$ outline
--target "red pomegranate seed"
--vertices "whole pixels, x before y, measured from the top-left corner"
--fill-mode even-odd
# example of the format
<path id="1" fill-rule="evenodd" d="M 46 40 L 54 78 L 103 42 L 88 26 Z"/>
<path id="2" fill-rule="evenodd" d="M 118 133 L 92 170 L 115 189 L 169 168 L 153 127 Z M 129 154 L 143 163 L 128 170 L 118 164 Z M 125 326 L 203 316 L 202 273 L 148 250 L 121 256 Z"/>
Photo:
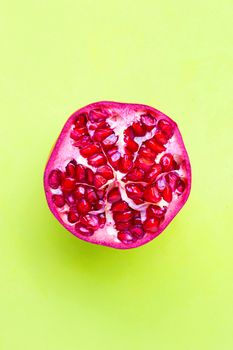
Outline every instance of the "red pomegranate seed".
<path id="1" fill-rule="evenodd" d="M 94 178 L 94 172 L 89 168 L 87 168 L 86 171 L 86 182 L 91 185 L 93 184 Z"/>
<path id="2" fill-rule="evenodd" d="M 156 179 L 158 175 L 162 172 L 162 168 L 160 164 L 155 164 L 151 169 L 148 174 L 147 177 L 148 184 L 149 183 L 153 183 Z"/>
<path id="3" fill-rule="evenodd" d="M 101 187 L 105 184 L 107 183 L 107 179 L 105 178 L 101 175 L 98 175 L 98 174 L 94 176 L 94 185 L 96 188 L 100 188 Z"/>
<path id="4" fill-rule="evenodd" d="M 145 202 L 144 201 L 144 200 L 140 198 L 136 198 L 138 199 L 134 198 L 133 200 L 135 204 L 139 205 Z"/>
<path id="5" fill-rule="evenodd" d="M 90 228 L 88 228 L 82 224 L 81 223 L 77 223 L 75 226 L 75 229 L 76 233 L 80 234 L 84 236 L 87 236 L 88 237 L 93 235 L 94 233 L 94 231 Z"/>
<path id="6" fill-rule="evenodd" d="M 94 207 L 93 205 L 94 210 L 98 210 L 103 209 L 103 208 L 105 204 L 105 202 L 101 199 L 99 199 L 95 204 L 94 202 Z"/>
<path id="7" fill-rule="evenodd" d="M 80 154 L 85 158 L 87 158 L 94 155 L 95 154 L 100 152 L 100 146 L 95 144 L 90 144 L 92 145 L 89 145 L 85 147 L 80 150 Z"/>
<path id="8" fill-rule="evenodd" d="M 81 214 L 86 214 L 91 210 L 91 206 L 89 202 L 84 198 L 82 198 L 78 201 L 77 206 L 77 211 Z"/>
<path id="9" fill-rule="evenodd" d="M 147 233 L 156 233 L 159 227 L 160 221 L 159 219 L 154 217 L 155 218 L 149 218 L 144 221 L 143 226 L 143 230 Z"/>
<path id="10" fill-rule="evenodd" d="M 128 183 L 125 187 L 127 195 L 129 198 L 134 199 L 142 198 L 143 194 L 143 190 L 144 190 L 143 186 L 141 184 L 137 184 L 131 183 L 129 185 Z"/>
<path id="11" fill-rule="evenodd" d="M 151 169 L 154 164 L 154 161 L 148 158 L 144 157 L 138 156 L 135 163 L 137 167 L 138 167 L 147 172 L 148 171 Z"/>
<path id="12" fill-rule="evenodd" d="M 70 192 L 66 194 L 65 193 L 65 198 L 66 202 L 69 206 L 74 204 L 76 201 L 74 194 L 75 193 Z"/>
<path id="13" fill-rule="evenodd" d="M 68 177 L 75 178 L 76 168 L 76 162 L 77 161 L 73 160 L 69 162 L 66 167 L 66 176 Z"/>
<path id="14" fill-rule="evenodd" d="M 99 153 L 99 154 L 94 155 L 88 158 L 88 163 L 93 166 L 96 167 L 98 167 L 102 165 L 106 164 L 107 161 L 106 158 L 103 153 Z"/>
<path id="15" fill-rule="evenodd" d="M 84 197 L 85 191 L 85 187 L 81 185 L 78 185 L 76 188 L 74 193 L 76 200 Z"/>
<path id="16" fill-rule="evenodd" d="M 125 173 L 129 171 L 132 167 L 133 165 L 133 161 L 131 156 L 125 154 L 124 156 L 120 158 L 118 166 L 119 171 L 123 173 Z"/>
<path id="17" fill-rule="evenodd" d="M 129 136 L 125 135 L 124 137 L 125 145 L 126 149 L 133 153 L 137 151 L 139 146 L 138 143 L 133 140 L 134 139 L 129 138 Z"/>
<path id="18" fill-rule="evenodd" d="M 97 169 L 96 175 L 97 174 L 102 175 L 105 179 L 109 180 L 115 177 L 114 176 L 112 169 L 109 165 L 104 165 L 98 168 Z"/>
<path id="19" fill-rule="evenodd" d="M 64 206 L 65 204 L 65 200 L 63 196 L 61 195 L 53 195 L 52 198 L 52 200 L 55 205 L 56 206 L 60 208 Z"/>
<path id="20" fill-rule="evenodd" d="M 83 136 L 88 135 L 88 131 L 86 127 L 81 127 L 79 128 L 74 128 L 71 132 L 70 137 L 75 140 L 78 141 L 79 138 Z"/>
<path id="21" fill-rule="evenodd" d="M 164 200 L 170 203 L 172 200 L 172 190 L 170 186 L 168 184 L 163 191 L 162 195 Z"/>
<path id="22" fill-rule="evenodd" d="M 73 129 L 70 134 L 70 139 L 71 137 L 74 141 L 78 141 L 80 138 L 80 133 L 75 131 L 78 129 Z"/>
<path id="23" fill-rule="evenodd" d="M 158 144 L 153 138 L 151 139 L 150 139 L 144 142 L 144 145 L 148 147 L 152 150 L 157 154 L 158 154 L 166 150 L 166 148 L 162 145 Z"/>
<path id="24" fill-rule="evenodd" d="M 170 186 L 171 186 L 173 192 L 176 189 L 178 184 L 179 178 L 178 174 L 175 172 L 169 172 L 165 177 Z"/>
<path id="25" fill-rule="evenodd" d="M 182 194 L 184 192 L 186 185 L 184 181 L 180 179 L 178 182 L 176 191 L 178 195 Z"/>
<path id="26" fill-rule="evenodd" d="M 121 195 L 119 190 L 118 188 L 115 188 L 111 189 L 108 193 L 107 198 L 109 203 L 113 203 L 119 201 L 121 199 Z"/>
<path id="27" fill-rule="evenodd" d="M 98 199 L 98 197 L 96 191 L 92 188 L 88 188 L 86 189 L 85 198 L 86 198 L 88 202 L 93 204 L 97 203 Z"/>
<path id="28" fill-rule="evenodd" d="M 156 124 L 156 120 L 153 116 L 149 114 L 146 114 L 141 116 L 141 121 L 145 126 L 147 130 L 147 131 L 151 131 L 155 126 Z"/>
<path id="29" fill-rule="evenodd" d="M 133 158 L 133 154 L 129 149 L 125 148 L 125 155 L 127 155 L 131 157 L 132 158 Z"/>
<path id="30" fill-rule="evenodd" d="M 158 123 L 158 127 L 169 139 L 173 135 L 174 131 L 173 126 L 168 121 L 164 119 L 160 119 Z"/>
<path id="31" fill-rule="evenodd" d="M 134 214 L 132 210 L 127 210 L 129 211 L 119 212 L 113 212 L 113 217 L 116 222 L 127 222 L 132 219 L 132 218 Z"/>
<path id="32" fill-rule="evenodd" d="M 92 122 L 100 122 L 106 120 L 106 119 L 108 116 L 108 115 L 107 111 L 99 109 L 92 109 L 89 113 L 89 120 Z"/>
<path id="33" fill-rule="evenodd" d="M 136 241 L 136 238 L 131 235 L 130 231 L 126 231 L 128 230 L 124 231 L 120 231 L 117 236 L 119 240 L 123 243 L 127 245 L 127 244 L 131 244 Z"/>
<path id="34" fill-rule="evenodd" d="M 160 219 L 164 218 L 164 216 L 166 212 L 166 207 L 164 207 L 162 208 L 156 205 L 149 205 L 146 211 L 147 217 L 151 218 L 152 217 L 156 217 Z"/>
<path id="35" fill-rule="evenodd" d="M 105 129 L 99 128 L 101 129 L 96 129 L 93 135 L 93 140 L 99 142 L 103 141 L 105 139 L 112 134 L 113 134 L 113 131 L 110 129 Z"/>
<path id="36" fill-rule="evenodd" d="M 93 124 L 89 126 L 93 129 L 91 130 L 102 129 L 106 129 L 104 130 L 110 129 L 110 125 L 105 121 L 100 121 L 102 122 L 97 122 L 94 124 Z"/>
<path id="37" fill-rule="evenodd" d="M 82 113 L 83 114 L 78 115 L 76 120 L 75 123 L 75 127 L 77 128 L 84 127 L 86 125 L 87 119 L 86 114 Z"/>
<path id="38" fill-rule="evenodd" d="M 108 156 L 112 156 L 114 154 L 118 151 L 118 148 L 119 147 L 115 146 L 114 147 L 106 152 Z"/>
<path id="39" fill-rule="evenodd" d="M 73 145 L 76 147 L 82 148 L 87 146 L 91 144 L 92 144 L 92 140 L 91 140 L 90 136 L 85 135 L 85 136 L 80 137 Z"/>
<path id="40" fill-rule="evenodd" d="M 130 137 L 128 138 L 133 139 L 135 135 L 134 134 L 133 130 L 131 126 L 129 126 L 126 130 L 125 128 L 124 135 Z"/>
<path id="41" fill-rule="evenodd" d="M 147 131 L 145 125 L 144 125 L 140 122 L 134 122 L 132 125 L 132 129 L 135 136 L 139 136 L 140 137 L 145 135 Z"/>
<path id="42" fill-rule="evenodd" d="M 51 188 L 56 189 L 61 185 L 62 179 L 62 172 L 58 169 L 54 169 L 56 170 L 52 170 L 49 175 L 48 179 L 48 183 Z"/>
<path id="43" fill-rule="evenodd" d="M 65 192 L 69 192 L 74 190 L 75 188 L 75 179 L 71 178 L 65 178 L 62 182 L 62 190 Z"/>
<path id="44" fill-rule="evenodd" d="M 113 147 L 116 143 L 118 139 L 118 136 L 114 135 L 116 134 L 111 134 L 102 141 L 102 145 L 105 150 L 107 150 Z"/>
<path id="45" fill-rule="evenodd" d="M 119 161 L 121 157 L 121 156 L 120 152 L 117 151 L 117 147 L 114 147 L 114 148 L 108 151 L 107 150 L 107 155 L 110 165 L 115 169 L 117 169 Z"/>
<path id="46" fill-rule="evenodd" d="M 116 222 L 115 225 L 116 229 L 120 231 L 123 230 L 131 229 L 133 224 L 131 220 L 127 222 Z"/>
<path id="47" fill-rule="evenodd" d="M 148 147 L 144 146 L 142 146 L 139 151 L 140 157 L 148 158 L 154 162 L 155 159 L 157 154 L 152 150 Z"/>
<path id="48" fill-rule="evenodd" d="M 85 172 L 85 168 L 82 164 L 78 164 L 76 167 L 76 178 L 77 182 L 85 182 L 86 175 Z"/>
<path id="49" fill-rule="evenodd" d="M 97 215 L 92 214 L 88 214 L 84 216 L 81 216 L 80 221 L 82 224 L 86 226 L 96 230 L 97 228 L 98 230 L 99 224 L 99 220 Z"/>
<path id="50" fill-rule="evenodd" d="M 160 177 L 156 182 L 155 184 L 159 192 L 163 192 L 163 191 L 167 185 L 166 181 L 164 177 Z"/>
<path id="51" fill-rule="evenodd" d="M 167 136 L 160 131 L 159 130 L 157 131 L 156 132 L 154 136 L 155 141 L 161 145 L 162 145 L 166 144 L 168 140 Z"/>
<path id="52" fill-rule="evenodd" d="M 155 185 L 151 185 L 146 188 L 144 192 L 144 196 L 143 196 L 145 200 L 149 202 L 156 203 L 160 201 L 161 199 L 161 197 Z"/>
<path id="53" fill-rule="evenodd" d="M 79 215 L 75 212 L 70 210 L 67 215 L 67 220 L 71 223 L 76 223 L 79 219 Z"/>
<path id="54" fill-rule="evenodd" d="M 131 235 L 137 239 L 139 239 L 143 238 L 143 237 L 145 234 L 143 230 L 142 226 L 135 226 L 133 227 L 132 227 L 130 231 Z"/>
<path id="55" fill-rule="evenodd" d="M 125 211 L 129 209 L 129 206 L 127 202 L 123 201 L 117 201 L 119 202 L 114 202 L 111 207 L 111 209 L 114 213 L 114 211 L 120 212 Z"/>
<path id="56" fill-rule="evenodd" d="M 140 212 L 135 212 L 133 220 L 134 225 L 138 226 L 139 224 L 139 227 L 142 223 L 141 220 L 141 216 Z"/>
<path id="57" fill-rule="evenodd" d="M 106 193 L 106 189 L 100 189 L 102 190 L 97 190 L 97 192 L 98 198 L 103 199 Z"/>
<path id="58" fill-rule="evenodd" d="M 121 157 L 121 156 L 120 152 L 116 152 L 110 156 L 109 161 L 112 166 L 116 169 L 117 169 L 119 161 Z"/>
<path id="59" fill-rule="evenodd" d="M 136 239 L 131 235 L 129 231 L 120 231 L 117 236 L 120 241 L 125 244 L 129 244 L 134 242 Z"/>
<path id="60" fill-rule="evenodd" d="M 129 171 L 130 172 L 126 175 L 126 179 L 132 181 L 141 181 L 145 179 L 145 173 L 142 169 L 138 168 L 133 168 L 133 169 Z"/>
<path id="61" fill-rule="evenodd" d="M 164 155 L 163 155 L 161 159 L 160 158 L 160 163 L 162 167 L 164 172 L 167 172 L 172 170 L 177 169 L 177 165 L 175 161 L 174 160 L 173 156 L 169 153 Z"/>
<path id="62" fill-rule="evenodd" d="M 99 225 L 100 228 L 103 228 L 104 227 L 106 222 L 106 218 L 104 213 L 102 213 L 98 215 Z"/>

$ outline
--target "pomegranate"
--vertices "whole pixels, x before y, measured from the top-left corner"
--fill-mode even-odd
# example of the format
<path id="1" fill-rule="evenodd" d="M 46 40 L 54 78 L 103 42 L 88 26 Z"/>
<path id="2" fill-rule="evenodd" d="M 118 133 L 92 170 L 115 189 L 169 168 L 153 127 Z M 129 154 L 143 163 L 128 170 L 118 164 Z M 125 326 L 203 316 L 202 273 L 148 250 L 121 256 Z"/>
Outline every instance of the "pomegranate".
<path id="1" fill-rule="evenodd" d="M 89 105 L 72 114 L 64 126 L 51 154 L 46 167 L 44 177 L 44 185 L 47 201 L 50 209 L 59 222 L 69 231 L 80 239 L 93 243 L 121 249 L 135 248 L 152 240 L 162 232 L 184 205 L 189 195 L 191 186 L 191 169 L 189 159 L 181 135 L 175 122 L 163 113 L 151 107 L 145 105 L 110 102 L 98 102 Z"/>

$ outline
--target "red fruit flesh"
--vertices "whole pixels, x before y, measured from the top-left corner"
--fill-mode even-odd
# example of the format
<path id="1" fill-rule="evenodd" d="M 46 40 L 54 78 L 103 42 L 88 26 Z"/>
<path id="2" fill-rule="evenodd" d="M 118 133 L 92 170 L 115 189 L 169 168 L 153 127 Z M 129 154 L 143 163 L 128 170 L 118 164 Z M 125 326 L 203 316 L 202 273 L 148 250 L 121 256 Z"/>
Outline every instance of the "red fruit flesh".
<path id="1" fill-rule="evenodd" d="M 49 175 L 48 179 L 48 183 L 49 185 L 52 189 L 56 189 L 61 185 L 62 179 L 62 174 L 60 170 L 56 169 L 54 171 L 53 169 Z"/>
<path id="2" fill-rule="evenodd" d="M 149 205 L 149 207 L 147 207 L 146 213 L 148 218 L 152 218 L 155 217 L 161 219 L 163 219 L 167 209 L 168 208 L 164 207 L 162 208 L 156 205 Z"/>
<path id="3" fill-rule="evenodd" d="M 101 175 L 97 174 L 96 174 L 94 178 L 94 184 L 95 188 L 99 188 L 106 184 L 107 183 L 107 179 Z"/>
<path id="4" fill-rule="evenodd" d="M 114 178 L 114 176 L 112 168 L 108 165 L 104 165 L 102 166 L 98 168 L 97 167 L 97 171 L 96 173 L 103 176 L 105 179 L 109 180 L 113 178 Z"/>
<path id="5" fill-rule="evenodd" d="M 161 199 L 161 196 L 158 191 L 155 184 L 154 185 L 148 186 L 145 190 L 143 196 L 145 200 L 145 201 L 154 203 L 158 203 Z"/>
<path id="6" fill-rule="evenodd" d="M 74 190 L 75 188 L 75 179 L 71 178 L 65 178 L 62 183 L 61 187 L 62 187 L 63 192 L 70 192 Z"/>
<path id="7" fill-rule="evenodd" d="M 145 232 L 150 234 L 151 232 L 152 234 L 157 232 L 159 227 L 160 220 L 158 218 L 154 217 L 153 218 L 149 218 L 145 220 L 143 224 L 143 228 Z"/>
<path id="8" fill-rule="evenodd" d="M 90 145 L 89 145 L 85 147 L 80 150 L 80 154 L 84 157 L 87 158 L 94 155 L 100 151 L 100 147 L 96 144 L 92 144 Z"/>
<path id="9" fill-rule="evenodd" d="M 139 184 L 130 183 L 126 185 L 125 188 L 127 196 L 132 199 L 137 199 L 142 198 L 144 191 L 143 185 Z"/>
<path id="10" fill-rule="evenodd" d="M 118 139 L 118 136 L 114 135 L 116 134 L 111 134 L 102 141 L 102 146 L 104 149 L 105 150 L 111 149 L 116 143 Z"/>
<path id="11" fill-rule="evenodd" d="M 73 160 L 67 164 L 66 169 L 66 176 L 68 177 L 75 178 L 75 174 L 76 172 L 75 170 L 76 166 L 76 162 L 77 161 Z"/>
<path id="12" fill-rule="evenodd" d="M 126 178 L 127 180 L 132 181 L 136 181 L 134 182 L 140 181 L 144 181 L 145 179 L 145 173 L 142 169 L 138 168 L 133 168 L 135 169 L 130 170 L 127 175 Z"/>
<path id="13" fill-rule="evenodd" d="M 133 212 L 130 210 L 122 212 L 117 212 L 113 213 L 113 217 L 116 223 L 117 222 L 127 222 L 131 220 L 133 216 Z"/>
<path id="14" fill-rule="evenodd" d="M 128 136 L 126 134 L 124 138 L 125 144 L 125 146 L 126 150 L 133 153 L 137 151 L 138 149 L 138 143 L 136 142 Z"/>
<path id="15" fill-rule="evenodd" d="M 112 189 L 108 192 L 107 199 L 109 203 L 114 203 L 120 200 L 121 199 L 121 195 L 119 190 L 118 188 L 114 188 Z"/>
<path id="16" fill-rule="evenodd" d="M 149 114 L 142 115 L 141 117 L 141 121 L 142 123 L 148 131 L 150 131 L 155 127 L 156 123 L 156 118 L 148 113 Z"/>
<path id="17" fill-rule="evenodd" d="M 58 195 L 54 194 L 52 197 L 52 200 L 56 207 L 60 208 L 64 206 L 65 204 L 65 200 L 63 196 L 62 195 Z"/>
<path id="18" fill-rule="evenodd" d="M 77 237 L 88 242 L 120 249 L 126 249 L 138 247 L 152 240 L 162 232 L 184 205 L 189 195 L 191 186 L 191 169 L 187 153 L 179 130 L 175 122 L 160 111 L 148 106 L 136 104 L 127 104 L 111 102 L 98 102 L 80 109 L 71 116 L 66 123 L 57 141 L 46 166 L 44 177 L 44 184 L 47 201 L 50 209 L 55 216 L 64 227 Z"/>
<path id="19" fill-rule="evenodd" d="M 76 178 L 77 182 L 79 182 L 83 183 L 86 179 L 85 167 L 81 164 L 78 164 L 76 167 Z"/>
<path id="20" fill-rule="evenodd" d="M 119 160 L 118 169 L 119 167 L 119 171 L 123 172 L 121 173 L 126 173 L 132 168 L 133 164 L 133 158 L 130 156 L 126 154 Z"/>
<path id="21" fill-rule="evenodd" d="M 146 128 L 144 124 L 140 122 L 134 122 L 132 125 L 133 132 L 135 136 L 144 136 L 146 133 Z"/>
<path id="22" fill-rule="evenodd" d="M 67 219 L 70 223 L 76 223 L 79 219 L 79 215 L 75 212 L 71 210 L 68 212 Z"/>
<path id="23" fill-rule="evenodd" d="M 91 209 L 91 204 L 84 198 L 83 198 L 77 201 L 77 209 L 78 213 L 82 214 L 80 215 L 87 214 Z"/>
<path id="24" fill-rule="evenodd" d="M 149 183 L 153 183 L 161 172 L 162 172 L 162 166 L 160 164 L 156 164 L 151 168 L 150 172 L 147 175 L 147 182 Z"/>
<path id="25" fill-rule="evenodd" d="M 119 212 L 124 212 L 126 210 L 130 209 L 128 203 L 124 201 L 117 201 L 119 202 L 114 202 L 111 207 L 112 212 L 116 211 Z"/>
<path id="26" fill-rule="evenodd" d="M 113 133 L 112 130 L 107 128 L 108 129 L 98 128 L 97 128 L 94 133 L 93 138 L 94 141 L 99 142 L 103 141 L 105 139 Z"/>
<path id="27" fill-rule="evenodd" d="M 93 155 L 89 158 L 88 159 L 88 164 L 95 167 L 98 167 L 105 164 L 106 162 L 106 158 L 103 153 L 99 154 L 98 153 Z"/>

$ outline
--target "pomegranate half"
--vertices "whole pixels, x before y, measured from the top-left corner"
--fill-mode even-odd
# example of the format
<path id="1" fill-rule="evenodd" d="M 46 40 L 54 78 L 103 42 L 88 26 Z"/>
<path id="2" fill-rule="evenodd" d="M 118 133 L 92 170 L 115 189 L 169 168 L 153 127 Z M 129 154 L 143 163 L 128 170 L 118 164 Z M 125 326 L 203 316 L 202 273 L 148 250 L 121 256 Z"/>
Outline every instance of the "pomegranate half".
<path id="1" fill-rule="evenodd" d="M 175 122 L 163 113 L 147 105 L 110 102 L 97 102 L 82 108 L 71 115 L 63 128 L 53 149 L 45 169 L 44 178 L 44 187 L 49 208 L 57 219 L 66 229 L 79 238 L 88 242 L 120 249 L 126 249 L 138 247 L 152 240 L 162 232 L 184 205 L 190 193 L 191 181 L 191 169 L 189 159 L 181 135 Z"/>

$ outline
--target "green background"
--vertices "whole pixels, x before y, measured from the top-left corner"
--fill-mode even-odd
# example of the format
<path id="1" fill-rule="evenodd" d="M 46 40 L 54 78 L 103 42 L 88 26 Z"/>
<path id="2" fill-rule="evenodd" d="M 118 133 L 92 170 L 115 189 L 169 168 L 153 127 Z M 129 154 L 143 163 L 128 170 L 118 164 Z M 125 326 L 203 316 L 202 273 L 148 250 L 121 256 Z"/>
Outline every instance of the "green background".
<path id="1" fill-rule="evenodd" d="M 232 120 L 231 81 L 233 51 L 230 47 L 232 36 L 232 1 L 176 1 L 134 0 L 104 1 L 91 0 L 34 1 L 24 0 L 2 2 L 0 18 L 1 44 L 0 65 L 1 69 L 0 104 L 1 118 L 0 137 L 1 179 L 0 292 L 0 350 L 15 350 L 131 349 L 188 350 L 229 350 L 233 348 L 232 327 L 232 267 L 233 263 L 232 252 L 233 235 L 232 228 L 232 145 Z M 193 183 L 191 195 L 185 207 L 161 236 L 148 245 L 130 251 L 120 251 L 89 244 L 77 239 L 63 229 L 48 210 L 44 196 L 42 182 L 44 166 L 50 150 L 62 126 L 71 113 L 84 105 L 99 100 L 145 103 L 161 110 L 176 120 L 180 127 L 192 163 Z"/>

